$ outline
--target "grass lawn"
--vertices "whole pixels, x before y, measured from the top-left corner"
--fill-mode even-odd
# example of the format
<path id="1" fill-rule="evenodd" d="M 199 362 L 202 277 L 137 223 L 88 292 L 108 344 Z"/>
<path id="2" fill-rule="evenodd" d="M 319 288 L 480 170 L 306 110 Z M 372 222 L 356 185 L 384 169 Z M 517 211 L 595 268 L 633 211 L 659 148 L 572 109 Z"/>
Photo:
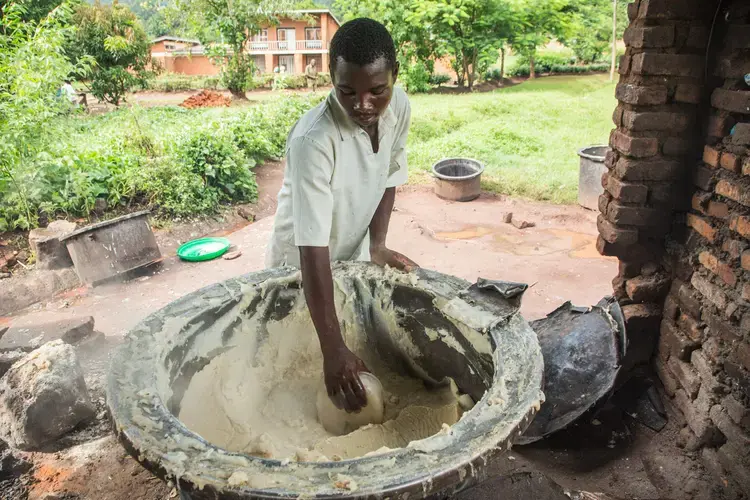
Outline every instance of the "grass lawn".
<path id="1" fill-rule="evenodd" d="M 578 148 L 594 144 L 607 143 L 609 133 L 613 126 L 611 118 L 615 105 L 614 86 L 605 75 L 547 77 L 492 92 L 467 95 L 423 95 L 411 97 L 413 115 L 409 144 L 409 159 L 413 183 L 426 181 L 433 163 L 445 157 L 458 156 L 474 157 L 486 165 L 483 181 L 485 189 L 504 194 L 560 203 L 571 203 L 576 201 L 579 163 Z"/>

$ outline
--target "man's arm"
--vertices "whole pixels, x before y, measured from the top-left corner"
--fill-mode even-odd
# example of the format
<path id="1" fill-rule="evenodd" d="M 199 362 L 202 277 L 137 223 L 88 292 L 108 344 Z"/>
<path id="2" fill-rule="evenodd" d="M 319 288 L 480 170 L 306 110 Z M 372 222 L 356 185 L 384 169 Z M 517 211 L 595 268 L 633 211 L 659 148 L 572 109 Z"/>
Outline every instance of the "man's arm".
<path id="1" fill-rule="evenodd" d="M 335 405 L 349 412 L 356 412 L 366 405 L 367 401 L 366 393 L 358 374 L 369 371 L 362 361 L 347 348 L 342 336 L 335 308 L 333 282 L 328 247 L 300 247 L 301 270 L 305 296 L 309 311 L 318 336 L 324 360 L 324 376 L 328 394 Z"/>
<path id="2" fill-rule="evenodd" d="M 395 200 L 395 187 L 391 187 L 386 189 L 384 194 L 369 225 L 370 237 L 370 251 L 372 262 L 382 266 L 387 265 L 391 267 L 409 272 L 419 267 L 415 262 L 405 256 L 386 247 L 386 241 L 389 224 Z"/>

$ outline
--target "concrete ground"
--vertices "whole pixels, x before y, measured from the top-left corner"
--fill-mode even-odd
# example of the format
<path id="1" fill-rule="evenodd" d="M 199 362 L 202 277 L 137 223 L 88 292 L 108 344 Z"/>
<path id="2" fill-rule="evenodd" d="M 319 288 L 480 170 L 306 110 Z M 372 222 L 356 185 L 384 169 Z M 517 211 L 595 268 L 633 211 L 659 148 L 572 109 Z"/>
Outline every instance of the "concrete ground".
<path id="1" fill-rule="evenodd" d="M 617 261 L 599 256 L 594 247 L 596 235 L 595 214 L 574 206 L 558 206 L 487 196 L 466 204 L 445 202 L 435 197 L 427 187 L 407 187 L 398 194 L 387 243 L 417 261 L 420 265 L 472 281 L 479 277 L 525 282 L 533 285 L 524 297 L 522 312 L 528 320 L 542 317 L 567 300 L 579 305 L 593 304 L 611 291 L 611 280 L 617 271 Z M 182 238 L 198 236 L 176 228 L 161 267 L 132 281 L 72 290 L 48 302 L 0 320 L 0 326 L 24 327 L 39 323 L 82 316 L 94 316 L 97 330 L 107 335 L 100 352 L 82 364 L 101 367 L 128 330 L 147 315 L 189 292 L 224 279 L 263 268 L 265 248 L 272 226 L 276 195 L 283 175 L 281 165 L 275 164 L 258 169 L 261 197 L 255 209 L 258 221 L 225 235 L 243 252 L 239 258 L 231 261 L 220 259 L 203 263 L 184 263 L 174 257 L 174 247 Z M 645 432 L 615 442 L 592 447 L 586 443 L 563 447 L 533 446 L 517 450 L 494 468 L 495 473 L 542 471 L 566 488 L 604 492 L 620 498 L 670 498 L 662 488 L 655 488 L 646 455 L 674 453 L 674 438 L 680 422 L 673 422 L 661 435 Z M 124 453 L 123 449 L 99 427 L 84 444 L 27 456 L 37 465 L 28 481 L 30 498 L 135 499 L 160 499 L 172 497 L 171 486 L 162 484 Z M 87 370 L 87 383 L 100 393 L 104 369 Z M 536 223 L 535 227 L 520 230 L 502 220 L 511 211 L 514 219 Z M 497 498 L 490 483 L 485 488 L 462 498 Z M 611 435 L 629 436 L 627 429 L 613 430 Z M 161 234 L 161 241 L 169 241 L 169 235 Z M 691 470 L 680 463 L 678 469 Z"/>

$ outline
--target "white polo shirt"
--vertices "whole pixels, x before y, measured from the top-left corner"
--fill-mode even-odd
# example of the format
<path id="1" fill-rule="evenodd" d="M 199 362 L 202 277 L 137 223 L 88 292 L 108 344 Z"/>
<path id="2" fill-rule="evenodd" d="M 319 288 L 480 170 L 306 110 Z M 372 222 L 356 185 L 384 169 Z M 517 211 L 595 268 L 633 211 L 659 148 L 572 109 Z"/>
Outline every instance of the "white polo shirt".
<path id="1" fill-rule="evenodd" d="M 410 118 L 410 106 L 405 92 L 400 88 L 394 88 L 391 103 L 379 120 L 379 150 L 374 154 L 369 135 L 350 119 L 332 91 L 325 101 L 305 114 L 295 125 L 288 136 L 286 150 L 286 166 L 283 184 L 278 197 L 278 205 L 273 230 L 266 257 L 266 267 L 294 266 L 300 268 L 299 246 L 329 247 L 331 261 L 369 260 L 369 225 L 386 189 L 403 184 L 407 181 L 406 144 Z"/>

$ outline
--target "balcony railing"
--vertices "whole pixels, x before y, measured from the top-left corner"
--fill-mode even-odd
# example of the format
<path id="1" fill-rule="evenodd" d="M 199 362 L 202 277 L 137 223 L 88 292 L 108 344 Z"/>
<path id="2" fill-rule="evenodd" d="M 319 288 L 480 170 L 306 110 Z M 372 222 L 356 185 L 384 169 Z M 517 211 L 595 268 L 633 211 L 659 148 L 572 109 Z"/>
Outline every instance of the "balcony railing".
<path id="1" fill-rule="evenodd" d="M 327 44 L 321 40 L 298 40 L 296 41 L 251 41 L 249 44 L 249 51 L 254 53 L 277 52 L 301 52 L 311 50 L 327 50 Z"/>

